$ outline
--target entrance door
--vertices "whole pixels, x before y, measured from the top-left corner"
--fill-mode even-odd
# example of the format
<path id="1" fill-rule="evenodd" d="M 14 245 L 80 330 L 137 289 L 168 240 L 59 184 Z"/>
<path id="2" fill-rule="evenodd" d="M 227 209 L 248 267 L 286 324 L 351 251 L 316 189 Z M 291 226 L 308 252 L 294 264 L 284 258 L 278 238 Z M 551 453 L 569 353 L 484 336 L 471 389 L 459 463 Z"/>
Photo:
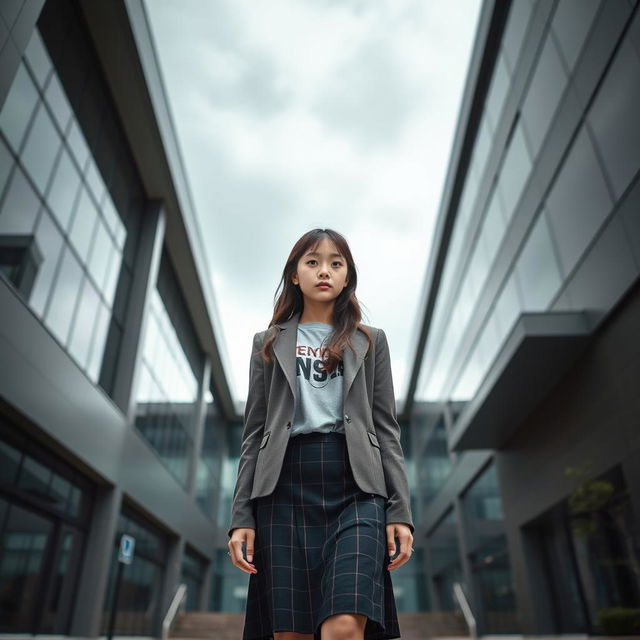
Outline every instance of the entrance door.
<path id="1" fill-rule="evenodd" d="M 0 541 L 0 631 L 5 632 L 32 633 L 38 614 L 45 571 L 46 560 L 50 552 L 54 523 L 44 517 L 0 499 L 4 504 L 6 515 Z"/>

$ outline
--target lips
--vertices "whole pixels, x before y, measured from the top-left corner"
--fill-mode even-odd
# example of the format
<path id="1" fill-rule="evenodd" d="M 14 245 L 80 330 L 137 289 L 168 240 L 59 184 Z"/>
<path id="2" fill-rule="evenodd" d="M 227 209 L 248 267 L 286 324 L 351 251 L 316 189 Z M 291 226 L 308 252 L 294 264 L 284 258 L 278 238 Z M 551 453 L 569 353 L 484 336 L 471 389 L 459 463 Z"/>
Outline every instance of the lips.
<path id="1" fill-rule="evenodd" d="M 315 286 L 318 288 L 331 288 L 331 285 L 327 283 L 320 283 Z"/>

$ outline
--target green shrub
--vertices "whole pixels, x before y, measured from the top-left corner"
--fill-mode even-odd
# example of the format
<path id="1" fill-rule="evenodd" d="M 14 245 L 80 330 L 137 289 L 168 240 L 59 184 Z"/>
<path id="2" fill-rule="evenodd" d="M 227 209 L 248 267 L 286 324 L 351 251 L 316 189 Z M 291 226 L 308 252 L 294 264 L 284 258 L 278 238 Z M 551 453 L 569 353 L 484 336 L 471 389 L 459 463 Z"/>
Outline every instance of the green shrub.
<path id="1" fill-rule="evenodd" d="M 640 609 L 633 608 L 611 607 L 613 608 L 601 609 L 598 613 L 598 625 L 601 626 L 605 633 L 621 635 L 637 633 L 640 632 Z"/>

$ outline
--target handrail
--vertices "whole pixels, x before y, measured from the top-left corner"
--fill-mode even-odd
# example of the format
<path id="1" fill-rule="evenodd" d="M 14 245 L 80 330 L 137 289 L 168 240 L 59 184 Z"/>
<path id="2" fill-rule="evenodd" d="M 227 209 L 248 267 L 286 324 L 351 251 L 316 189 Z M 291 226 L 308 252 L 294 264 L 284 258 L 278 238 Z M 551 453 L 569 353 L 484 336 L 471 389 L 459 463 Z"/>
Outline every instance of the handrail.
<path id="1" fill-rule="evenodd" d="M 478 637 L 477 633 L 476 622 L 464 592 L 460 583 L 455 582 L 453 586 L 453 592 L 462 610 L 466 622 L 469 629 L 470 636 L 474 638 Z"/>
<path id="2" fill-rule="evenodd" d="M 170 628 L 173 623 L 174 619 L 179 607 L 181 607 L 186 597 L 187 591 L 187 585 L 183 583 L 178 586 L 171 603 L 163 620 L 162 627 L 162 640 L 167 640 Z"/>

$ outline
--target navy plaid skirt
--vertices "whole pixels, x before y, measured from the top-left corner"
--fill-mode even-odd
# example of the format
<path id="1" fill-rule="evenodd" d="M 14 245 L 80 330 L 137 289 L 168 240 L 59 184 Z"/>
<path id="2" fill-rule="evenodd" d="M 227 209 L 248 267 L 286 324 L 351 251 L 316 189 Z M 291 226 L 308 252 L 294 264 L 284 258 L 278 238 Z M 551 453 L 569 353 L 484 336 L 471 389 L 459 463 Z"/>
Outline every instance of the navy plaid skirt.
<path id="1" fill-rule="evenodd" d="M 365 640 L 383 640 L 400 637 L 397 614 L 390 573 L 386 568 L 390 561 L 386 548 L 385 498 L 377 494 L 365 493 L 357 485 L 352 473 L 344 434 L 331 432 L 302 434 L 290 438 L 277 485 L 272 494 L 254 500 L 256 531 L 253 562 L 258 572 L 250 575 L 244 626 L 243 640 L 272 640 L 274 632 L 289 631 L 314 635 L 314 640 L 321 640 L 321 623 L 329 616 L 340 613 L 366 614 Z"/>

